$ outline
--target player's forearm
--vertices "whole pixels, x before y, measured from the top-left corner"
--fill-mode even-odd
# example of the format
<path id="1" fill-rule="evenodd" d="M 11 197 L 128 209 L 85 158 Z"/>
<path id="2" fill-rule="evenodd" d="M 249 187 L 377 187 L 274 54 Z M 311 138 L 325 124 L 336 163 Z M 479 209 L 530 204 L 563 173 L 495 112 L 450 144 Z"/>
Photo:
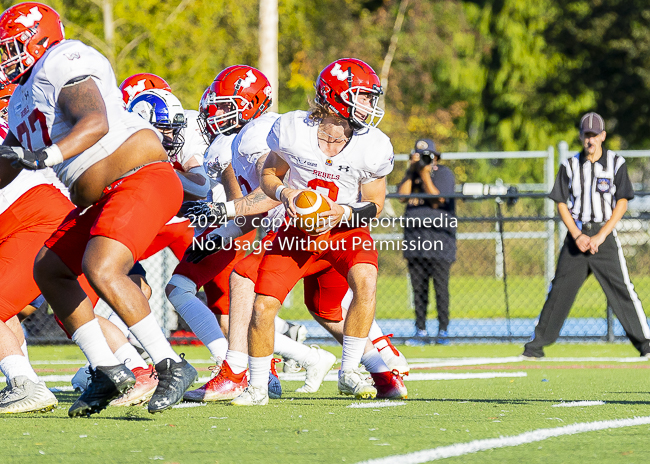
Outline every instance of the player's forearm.
<path id="1" fill-rule="evenodd" d="M 578 227 L 569 210 L 567 205 L 564 203 L 558 203 L 557 207 L 561 218 L 568 230 L 568 231 L 575 240 L 582 233 Z"/>
<path id="2" fill-rule="evenodd" d="M 177 171 L 177 174 L 182 183 L 184 192 L 195 199 L 204 199 L 208 195 L 210 188 L 209 180 L 202 166 L 198 166 L 190 169 L 190 172 L 185 172 Z"/>
<path id="3" fill-rule="evenodd" d="M 64 160 L 78 155 L 94 145 L 103 137 L 108 133 L 108 122 L 105 114 L 92 113 L 77 122 L 66 136 L 56 143 L 62 155 Z"/>
<path id="4" fill-rule="evenodd" d="M 234 200 L 236 215 L 240 215 L 244 216 L 260 214 L 268 211 L 281 203 L 267 196 L 262 189 L 259 187 L 249 194 L 242 198 Z"/>
<path id="5" fill-rule="evenodd" d="M 276 198 L 276 191 L 279 187 L 283 185 L 282 181 L 277 176 L 273 170 L 268 169 L 264 169 L 260 181 L 260 187 L 265 194 L 272 199 Z"/>

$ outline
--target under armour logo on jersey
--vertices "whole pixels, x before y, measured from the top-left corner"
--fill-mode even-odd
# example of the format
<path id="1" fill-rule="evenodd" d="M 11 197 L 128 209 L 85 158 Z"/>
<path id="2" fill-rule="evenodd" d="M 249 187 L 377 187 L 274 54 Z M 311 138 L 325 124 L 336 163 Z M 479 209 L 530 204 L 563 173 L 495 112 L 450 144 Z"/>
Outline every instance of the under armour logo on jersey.
<path id="1" fill-rule="evenodd" d="M 145 85 L 146 79 L 142 79 L 137 82 L 137 84 L 129 86 L 124 89 L 128 94 L 130 98 L 133 98 L 136 94 L 145 90 Z"/>
<path id="2" fill-rule="evenodd" d="M 239 87 L 244 88 L 248 88 L 252 84 L 256 82 L 257 81 L 257 77 L 255 75 L 252 70 L 249 70 L 246 75 L 246 79 L 240 79 L 238 83 Z"/>
<path id="3" fill-rule="evenodd" d="M 344 71 L 341 67 L 339 63 L 336 63 L 334 67 L 331 71 L 331 75 L 335 77 L 340 81 L 344 81 L 349 78 L 348 77 L 348 73 L 351 77 L 352 75 L 351 70 L 349 69 Z"/>
<path id="4" fill-rule="evenodd" d="M 342 171 L 349 172 L 350 168 L 351 167 L 347 166 L 339 165 L 338 167 L 339 171 Z"/>
<path id="5" fill-rule="evenodd" d="M 33 27 L 35 23 L 42 19 L 42 14 L 36 6 L 31 8 L 29 14 L 26 15 L 22 15 L 15 20 L 16 23 L 19 23 L 28 28 Z"/>

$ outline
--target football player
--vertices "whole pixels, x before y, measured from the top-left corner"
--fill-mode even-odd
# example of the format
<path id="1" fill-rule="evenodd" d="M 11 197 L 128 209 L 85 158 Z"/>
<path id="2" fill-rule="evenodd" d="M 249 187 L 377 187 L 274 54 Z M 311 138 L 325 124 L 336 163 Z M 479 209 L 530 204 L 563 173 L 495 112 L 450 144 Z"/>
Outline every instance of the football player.
<path id="1" fill-rule="evenodd" d="M 316 231 L 321 234 L 318 240 L 328 243 L 323 252 L 295 247 L 288 251 L 280 249 L 285 239 L 306 239 L 305 233 L 292 226 L 280 230 L 260 263 L 255 286 L 256 294 L 248 337 L 250 378 L 248 388 L 231 403 L 238 405 L 263 405 L 268 403 L 267 384 L 262 380 L 272 357 L 274 318 L 287 294 L 318 260 L 325 260 L 346 279 L 354 294 L 344 324 L 342 363 L 338 381 L 339 392 L 361 398 L 375 398 L 378 391 L 358 369 L 374 317 L 377 274 L 377 253 L 368 229 L 362 226 L 380 213 L 385 199 L 386 177 L 393 169 L 393 150 L 389 139 L 376 126 L 383 116 L 383 111 L 376 105 L 382 90 L 378 75 L 365 63 L 356 59 L 340 59 L 325 67 L 317 80 L 315 106 L 310 112 L 296 111 L 283 115 L 275 122 L 267 140 L 270 151 L 263 168 L 260 185 L 266 195 L 283 203 L 289 216 L 296 218 L 294 199 L 301 191 L 308 189 L 321 191 L 331 210 L 320 214 L 324 221 Z M 388 370 L 381 357 L 377 357 L 382 372 L 372 373 L 375 384 L 394 384 L 397 388 L 394 396 L 406 397 L 406 389 L 397 374 Z M 343 220 L 346 227 L 335 227 Z"/>
<path id="2" fill-rule="evenodd" d="M 140 258 L 164 224 L 179 210 L 182 200 L 182 186 L 170 165 L 156 130 L 140 118 L 125 111 L 110 62 L 95 50 L 75 40 L 65 40 L 59 15 L 49 6 L 31 2 L 14 5 L 0 16 L 0 82 L 20 84 L 20 98 L 11 98 L 9 106 L 9 133 L 0 152 L 3 157 L 32 171 L 53 166 L 60 180 L 69 188 L 72 201 L 77 207 L 47 242 L 36 259 L 34 277 L 44 296 L 91 364 L 92 383 L 70 408 L 69 416 L 81 416 L 99 412 L 113 399 L 135 384 L 134 374 L 117 359 L 110 349 L 93 312 L 92 304 L 78 283 L 77 277 L 83 272 L 95 290 L 125 322 L 155 363 L 159 382 L 148 408 L 151 413 L 160 412 L 181 401 L 182 395 L 196 378 L 196 370 L 174 352 L 158 325 L 141 290 L 127 275 L 136 260 Z"/>
<path id="3" fill-rule="evenodd" d="M 247 352 L 248 348 L 247 335 L 253 306 L 255 282 L 263 252 L 261 246 L 259 252 L 250 254 L 236 265 L 230 278 L 231 292 L 229 346 L 225 361 L 222 365 L 219 375 L 197 390 L 186 392 L 185 399 L 201 401 L 232 399 L 248 385 L 245 373 L 248 361 Z M 264 212 L 266 224 L 275 224 L 264 239 L 264 243 L 273 241 L 275 230 L 285 216 L 284 206 L 279 202 L 268 197 L 259 187 L 259 175 L 270 150 L 266 142 L 266 137 L 279 115 L 270 112 L 249 124 L 242 130 L 233 143 L 233 156 L 231 168 L 239 180 L 252 193 L 233 202 L 236 216 L 258 215 Z M 319 261 L 313 265 L 304 277 L 304 293 L 305 303 L 315 319 L 341 343 L 343 334 L 343 323 L 352 295 L 345 278 L 338 274 L 327 261 Z M 332 355 L 315 347 L 309 348 L 291 341 L 275 333 L 274 352 L 293 360 L 306 369 L 306 383 L 296 391 L 308 393 L 316 392 L 325 376 L 335 361 Z M 384 336 L 377 324 L 373 322 L 370 334 L 381 353 L 368 341 L 362 362 L 371 373 L 387 372 L 381 359 L 385 358 L 390 370 L 396 369 L 402 375 L 407 374 L 409 369 L 405 359 L 390 342 L 389 336 Z M 217 229 L 208 236 L 215 246 L 194 250 L 189 253 L 188 259 L 200 261 L 204 256 L 208 256 L 230 240 L 252 227 L 252 218 L 248 218 L 247 224 L 238 225 L 231 221 L 223 228 Z M 394 397 L 397 393 L 401 398 L 400 381 L 391 376 L 383 385 L 379 380 L 379 397 Z M 210 215 L 209 220 L 220 221 L 224 218 L 218 214 L 226 210 L 225 206 L 216 204 L 207 210 L 196 210 Z"/>

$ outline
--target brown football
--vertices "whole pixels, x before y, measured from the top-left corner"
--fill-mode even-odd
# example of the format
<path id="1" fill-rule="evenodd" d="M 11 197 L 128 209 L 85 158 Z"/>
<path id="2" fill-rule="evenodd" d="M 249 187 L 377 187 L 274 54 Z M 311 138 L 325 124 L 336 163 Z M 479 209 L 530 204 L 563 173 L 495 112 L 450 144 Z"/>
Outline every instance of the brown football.
<path id="1" fill-rule="evenodd" d="M 301 230 L 310 235 L 317 235 L 314 231 L 318 224 L 318 215 L 323 212 L 329 211 L 330 209 L 329 205 L 322 195 L 314 191 L 308 190 L 302 192 L 294 198 L 294 202 L 297 215 L 296 226 Z"/>

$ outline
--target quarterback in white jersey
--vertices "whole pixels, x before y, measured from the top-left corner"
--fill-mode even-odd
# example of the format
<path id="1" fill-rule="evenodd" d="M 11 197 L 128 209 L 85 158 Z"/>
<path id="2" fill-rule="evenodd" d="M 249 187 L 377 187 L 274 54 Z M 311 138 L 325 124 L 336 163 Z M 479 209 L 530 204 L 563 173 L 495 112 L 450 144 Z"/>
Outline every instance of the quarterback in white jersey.
<path id="1" fill-rule="evenodd" d="M 59 177 L 69 189 L 72 201 L 78 207 L 46 242 L 34 264 L 34 277 L 42 293 L 89 361 L 94 374 L 92 383 L 68 411 L 70 416 L 83 416 L 101 411 L 113 399 L 133 386 L 136 378 L 112 353 L 94 315 L 92 304 L 76 280 L 83 272 L 98 293 L 126 323 L 156 364 L 159 384 L 149 404 L 149 412 L 159 412 L 177 403 L 196 376 L 196 370 L 175 353 L 162 333 L 141 290 L 127 275 L 136 260 L 142 256 L 165 223 L 179 210 L 182 199 L 182 187 L 171 166 L 157 134 L 147 122 L 125 111 L 110 62 L 95 50 L 77 41 L 65 41 L 60 16 L 50 6 L 29 2 L 12 6 L 0 16 L 0 83 L 20 84 L 9 102 L 9 133 L 0 150 L 0 155 L 18 166 L 33 170 L 55 167 Z"/>
<path id="2" fill-rule="evenodd" d="M 261 375 L 272 357 L 274 318 L 287 294 L 313 263 L 322 260 L 329 262 L 336 271 L 346 278 L 354 293 L 344 325 L 342 368 L 339 377 L 339 391 L 360 398 L 376 398 L 378 391 L 358 370 L 374 315 L 377 271 L 377 253 L 367 228 L 348 225 L 366 222 L 380 213 L 385 200 L 386 186 L 385 176 L 392 171 L 393 163 L 392 146 L 388 138 L 375 127 L 384 113 L 377 106 L 377 100 L 382 91 L 379 79 L 370 66 L 357 59 L 340 59 L 329 65 L 320 73 L 316 87 L 317 93 L 316 106 L 310 113 L 298 112 L 287 113 L 277 120 L 267 138 L 269 153 L 262 172 L 261 187 L 268 196 L 282 201 L 289 215 L 295 217 L 294 199 L 303 189 L 322 190 L 331 210 L 320 215 L 328 220 L 316 230 L 322 235 L 318 239 L 333 246 L 313 248 L 296 246 L 288 250 L 284 249 L 288 240 L 305 239 L 305 233 L 291 226 L 280 230 L 260 264 L 255 289 L 256 295 L 249 333 L 249 363 L 251 375 L 249 387 L 232 403 L 238 405 L 263 405 L 268 403 L 268 392 Z M 389 397 L 406 397 L 406 391 L 401 380 L 384 366 L 385 372 L 379 372 L 373 379 Z M 343 220 L 347 221 L 347 227 L 336 227 Z M 384 384 L 389 386 L 389 391 L 383 390 Z"/>

